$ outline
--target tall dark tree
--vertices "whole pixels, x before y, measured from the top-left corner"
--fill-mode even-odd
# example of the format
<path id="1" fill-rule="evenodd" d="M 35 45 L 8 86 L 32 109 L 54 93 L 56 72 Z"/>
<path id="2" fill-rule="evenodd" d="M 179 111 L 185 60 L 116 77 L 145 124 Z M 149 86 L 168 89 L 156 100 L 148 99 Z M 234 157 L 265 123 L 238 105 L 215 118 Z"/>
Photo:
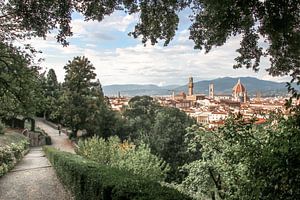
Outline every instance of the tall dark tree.
<path id="1" fill-rule="evenodd" d="M 42 89 L 40 83 L 41 78 L 38 72 L 38 67 L 32 66 L 30 64 L 24 57 L 12 48 L 6 46 L 0 42 L 0 117 L 8 117 L 20 115 L 27 116 L 33 116 L 41 104 L 42 94 Z"/>
<path id="2" fill-rule="evenodd" d="M 113 135 L 117 135 L 121 136 L 118 129 L 116 129 L 116 125 L 118 122 L 118 120 L 115 112 L 113 112 L 109 104 L 109 102 L 107 102 L 103 92 L 101 84 L 99 80 L 97 80 L 96 84 L 92 89 L 91 93 L 91 97 L 88 104 L 89 108 L 87 109 L 90 111 L 90 115 L 88 117 L 88 122 L 85 128 L 87 131 L 88 136 L 97 135 L 106 139 Z"/>
<path id="3" fill-rule="evenodd" d="M 54 69 L 51 68 L 48 72 L 47 75 L 47 91 L 49 94 L 50 95 L 51 95 L 56 92 L 57 89 L 58 91 L 59 85 L 56 74 Z"/>
<path id="4" fill-rule="evenodd" d="M 64 123 L 72 129 L 74 136 L 76 136 L 78 130 L 83 129 L 87 131 L 88 136 L 97 135 L 107 138 L 115 133 L 115 125 L 117 119 L 114 112 L 111 109 L 103 93 L 101 85 L 99 80 L 95 81 L 96 75 L 94 72 L 95 68 L 86 57 L 76 57 L 64 67 L 66 71 L 65 83 L 64 84 L 64 93 L 62 98 L 63 104 L 62 110 Z"/>
<path id="5" fill-rule="evenodd" d="M 47 74 L 47 78 L 46 76 L 43 80 L 44 96 L 45 97 L 43 110 L 43 114 L 46 119 L 56 121 L 54 122 L 58 122 L 57 115 L 55 114 L 58 106 L 59 106 L 59 103 L 58 102 L 61 91 L 60 90 L 60 84 L 58 83 L 56 75 L 54 69 L 50 69 Z"/>
<path id="6" fill-rule="evenodd" d="M 92 90 L 96 83 L 92 81 L 96 78 L 96 74 L 94 72 L 95 68 L 94 67 L 87 58 L 83 57 L 75 57 L 71 62 L 70 60 L 64 68 L 66 71 L 64 86 L 64 99 L 65 99 L 62 112 L 63 113 L 64 121 L 65 125 L 69 126 L 72 130 L 73 133 L 76 137 L 78 129 L 84 129 L 88 121 L 89 115 L 91 115 L 89 108 L 89 104 L 92 97 L 93 98 L 92 94 Z"/>

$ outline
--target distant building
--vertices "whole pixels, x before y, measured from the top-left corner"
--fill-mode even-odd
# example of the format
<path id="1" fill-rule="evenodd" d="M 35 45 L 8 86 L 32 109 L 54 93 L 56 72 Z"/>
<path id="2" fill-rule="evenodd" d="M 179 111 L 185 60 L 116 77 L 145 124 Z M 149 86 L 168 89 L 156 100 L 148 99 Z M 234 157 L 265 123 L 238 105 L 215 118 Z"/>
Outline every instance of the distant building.
<path id="1" fill-rule="evenodd" d="M 242 83 L 241 82 L 239 78 L 237 84 L 233 87 L 232 92 L 233 100 L 235 101 L 242 102 L 246 103 L 247 101 L 247 93 L 246 89 Z"/>
<path id="2" fill-rule="evenodd" d="M 193 77 L 189 77 L 188 90 L 188 95 L 191 96 L 194 94 L 193 90 L 194 88 Z"/>
<path id="3" fill-rule="evenodd" d="M 196 118 L 197 122 L 197 123 L 202 124 L 209 124 L 209 114 L 211 114 L 207 112 L 203 112 L 198 114 L 197 114 L 195 118 Z"/>
<path id="4" fill-rule="evenodd" d="M 214 99 L 214 85 L 215 84 L 211 83 L 209 85 L 209 97 L 210 99 Z"/>
<path id="5" fill-rule="evenodd" d="M 186 94 L 184 92 L 180 92 L 178 95 L 174 95 L 173 99 L 176 100 L 185 100 L 186 98 Z"/>
<path id="6" fill-rule="evenodd" d="M 181 109 L 187 109 L 191 107 L 192 105 L 190 101 L 186 100 L 182 100 L 180 101 L 176 101 L 175 103 L 175 107 Z"/>
<path id="7" fill-rule="evenodd" d="M 186 96 L 186 100 L 190 101 L 194 104 L 197 100 L 202 100 L 206 97 L 205 96 L 204 94 L 194 94 L 194 88 L 193 77 L 189 77 L 188 90 L 188 95 Z"/>
<path id="8" fill-rule="evenodd" d="M 232 100 L 232 95 L 227 95 L 223 94 L 225 95 L 220 94 L 218 95 L 214 95 L 214 99 L 218 101 L 225 100 Z"/>
<path id="9" fill-rule="evenodd" d="M 211 122 L 216 121 L 220 121 L 226 119 L 228 117 L 228 113 L 227 112 L 216 111 L 212 112 L 208 117 L 208 120 Z"/>
<path id="10" fill-rule="evenodd" d="M 256 99 L 251 99 L 248 97 L 246 88 L 239 79 L 232 89 L 232 94 L 215 94 L 214 84 L 210 83 L 208 87 L 209 91 L 208 97 L 202 94 L 194 94 L 194 87 L 193 78 L 189 76 L 188 89 L 188 93 L 181 92 L 176 95 L 173 93 L 172 98 L 161 98 L 160 103 L 162 106 L 175 107 L 185 112 L 190 116 L 196 119 L 199 124 L 201 124 L 207 128 L 215 128 L 224 125 L 224 122 L 230 114 L 241 114 L 245 120 L 251 120 L 254 116 L 259 119 L 254 124 L 263 124 L 269 117 L 269 112 L 274 111 L 276 112 L 280 110 L 287 114 L 288 114 L 288 110 L 286 110 L 284 106 L 285 102 L 285 98 L 262 98 L 259 94 Z M 292 104 L 300 104 L 300 100 L 294 100 Z"/>

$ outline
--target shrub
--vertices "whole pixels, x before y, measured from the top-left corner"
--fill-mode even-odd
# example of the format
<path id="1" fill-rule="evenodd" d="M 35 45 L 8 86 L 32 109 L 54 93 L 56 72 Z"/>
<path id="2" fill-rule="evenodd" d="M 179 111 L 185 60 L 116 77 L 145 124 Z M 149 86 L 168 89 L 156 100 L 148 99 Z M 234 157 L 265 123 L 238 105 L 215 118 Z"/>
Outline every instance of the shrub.
<path id="1" fill-rule="evenodd" d="M 151 153 L 150 148 L 146 144 L 142 144 L 137 147 L 131 143 L 126 142 L 122 143 L 118 137 L 114 136 L 115 137 L 111 137 L 106 141 L 102 138 L 94 137 L 83 141 L 79 141 L 78 146 L 76 153 L 86 158 L 97 162 L 100 164 L 110 165 L 110 166 L 125 170 L 130 171 L 135 174 L 145 177 L 154 181 L 163 181 L 166 177 L 167 172 L 169 171 L 169 167 L 164 160 Z"/>
<path id="2" fill-rule="evenodd" d="M 17 143 L 12 143 L 3 147 L 0 147 L 0 177 L 6 173 L 11 169 L 12 169 L 15 164 L 23 157 L 24 151 L 28 148 L 29 142 L 26 140 L 22 140 Z"/>
<path id="3" fill-rule="evenodd" d="M 56 171 L 58 176 L 61 180 L 71 191 L 74 195 L 75 199 L 82 200 L 98 199 L 101 200 L 127 200 L 131 199 L 140 200 L 173 200 L 178 199 L 183 200 L 191 198 L 184 195 L 177 190 L 162 186 L 158 183 L 137 175 L 133 175 L 132 173 L 109 166 L 97 163 L 93 161 L 87 160 L 78 155 L 60 151 L 50 147 L 44 147 L 45 152 Z"/>

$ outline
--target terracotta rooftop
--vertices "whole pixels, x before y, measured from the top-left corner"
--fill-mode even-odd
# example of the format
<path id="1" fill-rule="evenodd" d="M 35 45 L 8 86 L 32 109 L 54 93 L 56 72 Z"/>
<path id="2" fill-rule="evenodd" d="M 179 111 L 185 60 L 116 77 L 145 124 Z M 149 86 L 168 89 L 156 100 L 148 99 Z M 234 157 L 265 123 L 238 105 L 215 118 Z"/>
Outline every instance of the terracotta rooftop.
<path id="1" fill-rule="evenodd" d="M 237 94 L 245 92 L 246 90 L 242 83 L 240 81 L 240 79 L 239 79 L 237 84 L 234 86 L 232 92 L 233 90 L 233 93 Z"/>

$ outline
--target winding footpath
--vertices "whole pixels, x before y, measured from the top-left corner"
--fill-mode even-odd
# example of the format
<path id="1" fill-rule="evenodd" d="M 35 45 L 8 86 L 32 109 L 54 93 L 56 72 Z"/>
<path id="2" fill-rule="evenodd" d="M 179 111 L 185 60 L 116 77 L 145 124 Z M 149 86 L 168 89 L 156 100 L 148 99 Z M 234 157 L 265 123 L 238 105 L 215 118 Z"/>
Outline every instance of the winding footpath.
<path id="1" fill-rule="evenodd" d="M 36 147 L 30 149 L 29 153 L 16 165 L 14 169 L 4 176 L 0 178 L 0 200 L 71 200 L 72 198 L 70 194 L 66 191 L 58 179 L 53 168 L 42 150 L 42 147 Z M 64 134 L 59 135 L 57 130 L 37 119 L 36 125 L 42 129 L 51 136 L 52 146 L 61 150 L 70 152 L 74 153 L 74 149 L 71 143 L 68 139 L 68 137 Z"/>

